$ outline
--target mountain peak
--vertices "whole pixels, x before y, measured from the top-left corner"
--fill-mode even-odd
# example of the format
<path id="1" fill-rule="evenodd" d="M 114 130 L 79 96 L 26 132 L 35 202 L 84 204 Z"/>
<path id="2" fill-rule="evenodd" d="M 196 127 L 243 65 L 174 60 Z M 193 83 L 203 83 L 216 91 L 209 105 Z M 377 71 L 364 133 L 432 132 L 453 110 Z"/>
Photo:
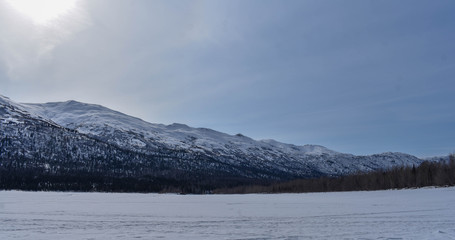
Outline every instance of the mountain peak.
<path id="1" fill-rule="evenodd" d="M 5 108 L 4 123 L 9 124 L 8 129 L 18 128 L 1 134 L 15 135 L 25 131 L 24 138 L 30 138 L 35 135 L 30 129 L 20 125 L 23 121 L 18 118 L 11 118 L 10 116 L 26 116 L 30 119 L 35 118 L 42 122 L 53 123 L 64 128 L 60 131 L 71 130 L 70 135 L 80 139 L 79 134 L 98 140 L 98 144 L 104 144 L 102 148 L 111 146 L 121 150 L 109 151 L 129 151 L 125 156 L 132 156 L 139 153 L 143 155 L 125 159 L 118 159 L 126 164 L 134 159 L 134 164 L 145 163 L 149 164 L 148 160 L 140 160 L 144 156 L 153 156 L 153 163 L 167 166 L 171 169 L 182 171 L 196 170 L 201 171 L 218 168 L 229 169 L 230 174 L 238 174 L 244 177 L 257 177 L 278 178 L 307 177 L 325 175 L 340 175 L 360 171 L 364 171 L 410 164 L 419 164 L 422 160 L 407 154 L 389 153 L 366 156 L 358 156 L 340 153 L 319 145 L 306 145 L 300 146 L 283 143 L 271 139 L 257 141 L 241 134 L 232 135 L 205 128 L 194 128 L 184 124 L 178 123 L 167 125 L 150 123 L 142 120 L 96 104 L 89 104 L 71 100 L 63 102 L 53 102 L 41 104 L 22 104 L 16 103 L 2 96 L 0 100 L 15 107 Z M 74 149 L 74 157 L 90 155 L 98 156 L 103 153 L 95 149 L 89 153 L 77 152 L 78 146 L 65 146 Z M 32 146 L 23 152 L 31 153 L 44 147 Z M 42 137 L 47 140 L 52 137 Z M 65 149 L 66 154 L 71 154 Z M 30 141 L 25 139 L 23 143 Z M 10 113 L 16 111 L 15 115 Z M 36 129 L 47 129 L 43 127 Z"/>
<path id="2" fill-rule="evenodd" d="M 179 123 L 173 123 L 169 125 L 167 125 L 168 130 L 169 129 L 190 129 L 190 127 L 188 125 Z"/>

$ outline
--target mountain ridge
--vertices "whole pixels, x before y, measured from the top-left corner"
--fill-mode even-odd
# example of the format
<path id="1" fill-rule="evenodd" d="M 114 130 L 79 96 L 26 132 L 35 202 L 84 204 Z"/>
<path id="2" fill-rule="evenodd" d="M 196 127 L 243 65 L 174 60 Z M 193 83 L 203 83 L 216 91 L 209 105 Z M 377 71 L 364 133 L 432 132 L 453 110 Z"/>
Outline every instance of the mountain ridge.
<path id="1" fill-rule="evenodd" d="M 78 165 L 79 171 L 98 172 L 108 175 L 115 171 L 120 176 L 132 176 L 138 178 L 148 175 L 175 179 L 179 180 L 188 178 L 215 179 L 219 176 L 226 178 L 274 181 L 325 176 L 339 176 L 354 173 L 401 166 L 418 165 L 425 160 L 403 153 L 385 153 L 362 156 L 337 152 L 322 146 L 309 144 L 301 146 L 283 143 L 273 140 L 255 140 L 240 134 L 231 135 L 206 128 L 195 128 L 178 123 L 168 125 L 151 123 L 99 105 L 83 103 L 71 100 L 63 102 L 54 102 L 41 104 L 33 103 L 17 103 L 6 97 L 0 95 L 0 110 L 1 138 L 0 167 L 22 161 L 34 162 L 36 168 L 45 171 L 49 168 L 59 174 L 63 168 L 73 172 L 72 165 Z M 51 151 L 42 142 L 54 147 Z M 96 169 L 95 164 L 102 166 L 102 171 Z M 115 158 L 115 166 L 110 165 Z M 13 162 L 10 157 L 16 156 Z M 89 162 L 93 165 L 87 168 Z"/>
<path id="2" fill-rule="evenodd" d="M 98 108 L 98 110 L 102 109 L 110 111 L 114 113 L 122 115 L 125 117 L 134 119 L 142 122 L 146 124 L 151 124 L 163 127 L 174 130 L 179 129 L 189 130 L 194 129 L 206 131 L 213 131 L 217 133 L 229 135 L 229 136 L 244 137 L 254 141 L 259 142 L 275 145 L 282 146 L 294 147 L 307 149 L 307 153 L 341 153 L 336 151 L 329 149 L 321 145 L 312 144 L 298 145 L 287 143 L 280 142 L 276 140 L 272 139 L 264 139 L 256 140 L 242 134 L 231 135 L 211 129 L 202 127 L 191 127 L 185 124 L 181 123 L 174 123 L 167 125 L 163 124 L 151 123 L 139 118 L 129 115 L 123 113 L 115 110 L 110 109 L 101 105 L 95 104 L 91 104 L 77 101 L 73 100 L 69 100 L 62 102 L 33 103 L 20 103 L 24 106 L 27 107 L 30 112 L 37 113 L 36 108 L 34 110 L 32 106 L 44 108 L 45 111 L 38 111 L 42 114 L 36 114 L 42 117 L 44 116 L 62 126 L 69 125 L 71 126 L 71 123 L 80 122 L 76 120 L 67 122 L 63 120 L 59 121 L 59 118 L 55 118 L 55 116 L 63 112 L 52 112 L 53 114 L 46 113 L 45 110 L 49 110 L 48 105 L 53 105 L 59 107 L 68 104 L 73 106 L 76 105 L 88 106 L 92 108 L 94 107 Z M 367 156 L 390 153 L 394 152 L 385 152 L 383 153 L 378 153 L 367 155 L 359 155 L 362 156 Z M 88 109 L 84 109 L 86 113 Z M 400 153 L 399 151 L 394 153 Z"/>

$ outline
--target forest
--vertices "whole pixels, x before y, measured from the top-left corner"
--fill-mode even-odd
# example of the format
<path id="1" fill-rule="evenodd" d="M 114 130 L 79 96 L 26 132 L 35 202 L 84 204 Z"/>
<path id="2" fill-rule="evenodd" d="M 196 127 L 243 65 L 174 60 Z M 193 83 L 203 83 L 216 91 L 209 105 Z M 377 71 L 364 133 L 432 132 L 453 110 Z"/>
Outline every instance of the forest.
<path id="1" fill-rule="evenodd" d="M 401 167 L 337 177 L 325 177 L 306 179 L 300 179 L 284 182 L 277 182 L 272 184 L 265 182 L 253 182 L 247 179 L 222 177 L 215 177 L 212 182 L 205 176 L 199 179 L 194 175 L 190 176 L 181 175 L 181 180 L 152 176 L 145 176 L 141 178 L 118 176 L 104 176 L 94 173 L 72 171 L 65 174 L 57 174 L 47 171 L 38 171 L 30 169 L 10 169 L 0 168 L 0 189 L 9 190 L 46 191 L 81 191 L 86 192 L 90 191 L 113 192 L 162 192 L 204 194 L 208 193 L 225 194 L 270 193 L 294 193 L 317 192 L 348 191 L 377 190 L 411 188 L 416 188 L 428 186 L 455 186 L 455 155 L 451 154 L 449 161 L 433 162 L 423 162 L 420 166 Z"/>
<path id="2" fill-rule="evenodd" d="M 229 194 L 266 193 L 295 193 L 318 192 L 349 191 L 362 191 L 411 188 L 417 188 L 429 186 L 455 186 L 455 154 L 451 154 L 448 161 L 434 162 L 425 161 L 420 166 L 398 167 L 386 170 L 381 170 L 338 177 L 324 177 L 309 179 L 300 179 L 284 182 L 280 182 L 267 185 L 248 185 L 229 188 L 216 189 L 213 193 Z"/>

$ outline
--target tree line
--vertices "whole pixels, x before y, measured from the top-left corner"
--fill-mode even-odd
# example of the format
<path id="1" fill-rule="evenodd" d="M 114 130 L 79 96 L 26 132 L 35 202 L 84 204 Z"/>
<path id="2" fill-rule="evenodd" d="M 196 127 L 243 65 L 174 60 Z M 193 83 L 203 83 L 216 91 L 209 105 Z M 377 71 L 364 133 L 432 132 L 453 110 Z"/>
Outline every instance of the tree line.
<path id="1" fill-rule="evenodd" d="M 455 186 L 455 154 L 451 154 L 448 161 L 433 162 L 425 161 L 420 166 L 397 167 L 387 170 L 381 170 L 338 177 L 323 177 L 315 179 L 301 179 L 267 185 L 253 185 L 239 186 L 232 188 L 215 189 L 213 193 L 228 194 L 263 193 L 294 193 L 317 192 L 350 191 L 373 190 L 399 189 L 408 188 L 416 188 L 428 186 Z"/>
<path id="2" fill-rule="evenodd" d="M 455 154 L 450 156 L 449 161 L 433 162 L 423 162 L 420 166 L 398 167 L 387 170 L 382 170 L 337 177 L 324 177 L 309 179 L 299 179 L 286 182 L 279 182 L 272 184 L 251 179 L 236 178 L 225 176 L 220 176 L 209 178 L 198 174 L 192 175 L 187 175 L 180 173 L 178 178 L 171 178 L 152 176 L 133 177 L 113 176 L 108 176 L 93 172 L 79 171 L 74 171 L 61 174 L 57 174 L 39 169 L 10 169 L 0 168 L 0 189 L 9 190 L 16 189 L 32 191 L 81 191 L 86 192 L 90 191 L 113 192 L 166 192 L 202 194 L 206 193 L 229 194 L 262 193 L 293 193 L 316 192 L 376 190 L 411 188 L 416 188 L 428 186 L 455 186 Z"/>

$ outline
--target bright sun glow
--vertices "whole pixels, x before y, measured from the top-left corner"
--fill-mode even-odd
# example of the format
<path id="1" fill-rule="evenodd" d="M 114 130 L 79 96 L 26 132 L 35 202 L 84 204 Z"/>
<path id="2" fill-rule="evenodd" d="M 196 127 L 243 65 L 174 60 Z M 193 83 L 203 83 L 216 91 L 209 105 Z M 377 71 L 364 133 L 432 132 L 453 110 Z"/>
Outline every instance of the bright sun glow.
<path id="1" fill-rule="evenodd" d="M 70 11 L 74 7 L 77 0 L 6 0 L 12 7 L 18 11 L 31 19 L 34 23 L 39 24 L 45 24 L 50 21 L 56 19 Z"/>

